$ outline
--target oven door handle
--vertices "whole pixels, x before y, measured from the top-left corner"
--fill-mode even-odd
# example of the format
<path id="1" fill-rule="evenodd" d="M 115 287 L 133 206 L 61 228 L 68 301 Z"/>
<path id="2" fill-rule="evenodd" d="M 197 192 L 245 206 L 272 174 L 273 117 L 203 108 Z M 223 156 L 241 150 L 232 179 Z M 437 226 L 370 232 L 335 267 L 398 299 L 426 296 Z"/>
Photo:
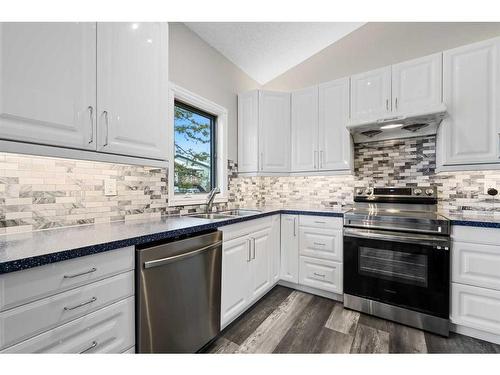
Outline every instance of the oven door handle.
<path id="1" fill-rule="evenodd" d="M 357 229 L 348 228 L 344 228 L 344 237 L 352 237 L 366 239 L 371 239 L 395 242 L 416 244 L 427 245 L 435 247 L 438 249 L 449 250 L 450 245 L 450 241 L 448 237 L 444 237 L 428 235 L 404 234 L 399 234 L 392 232 L 389 233 L 381 231 Z"/>

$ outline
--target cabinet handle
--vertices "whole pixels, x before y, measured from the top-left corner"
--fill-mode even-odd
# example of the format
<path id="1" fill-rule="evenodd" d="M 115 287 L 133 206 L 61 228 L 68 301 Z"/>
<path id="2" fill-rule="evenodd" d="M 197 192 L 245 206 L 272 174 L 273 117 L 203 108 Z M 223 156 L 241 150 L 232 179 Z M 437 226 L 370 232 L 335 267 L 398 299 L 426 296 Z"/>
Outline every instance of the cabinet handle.
<path id="1" fill-rule="evenodd" d="M 296 233 L 296 217 L 294 217 L 293 222 L 293 234 L 295 238 L 297 234 Z"/>
<path id="2" fill-rule="evenodd" d="M 83 354 L 94 348 L 98 346 L 98 342 L 97 341 L 93 341 L 90 346 L 83 350 L 79 352 L 79 354 Z"/>
<path id="3" fill-rule="evenodd" d="M 314 169 L 317 169 L 317 156 L 318 152 L 315 150 L 313 153 L 313 159 Z"/>
<path id="4" fill-rule="evenodd" d="M 252 238 L 252 250 L 253 252 L 252 259 L 255 259 L 256 255 L 255 244 L 255 238 Z"/>
<path id="5" fill-rule="evenodd" d="M 323 243 L 313 242 L 314 245 L 319 246 L 325 246 L 325 244 Z"/>
<path id="6" fill-rule="evenodd" d="M 395 108 L 397 111 L 398 107 L 398 99 L 396 96 L 395 101 Z"/>
<path id="7" fill-rule="evenodd" d="M 94 137 L 94 116 L 93 112 L 94 110 L 92 106 L 89 106 L 88 108 L 90 120 L 91 129 L 90 138 L 88 143 L 90 144 L 93 143 Z"/>
<path id="8" fill-rule="evenodd" d="M 103 115 L 105 119 L 106 130 L 105 137 L 105 143 L 104 141 L 103 147 L 107 146 L 108 145 L 109 131 L 109 122 L 108 111 L 103 111 Z"/>
<path id="9" fill-rule="evenodd" d="M 386 110 L 389 111 L 389 99 L 386 99 Z"/>
<path id="10" fill-rule="evenodd" d="M 81 276 L 92 273 L 97 271 L 97 268 L 93 267 L 93 268 L 87 271 L 75 274 L 69 275 L 64 275 L 63 278 L 67 279 L 74 278 L 80 276 Z"/>
<path id="11" fill-rule="evenodd" d="M 321 274 L 314 272 L 313 274 L 316 276 L 323 277 L 323 278 L 327 276 L 323 274 Z"/>
<path id="12" fill-rule="evenodd" d="M 263 168 L 263 152 L 261 152 L 260 155 L 260 169 L 262 172 Z"/>
<path id="13" fill-rule="evenodd" d="M 319 168 L 322 169 L 323 167 L 323 159 L 324 153 L 322 149 L 319 154 Z"/>
<path id="14" fill-rule="evenodd" d="M 247 241 L 247 262 L 250 262 L 251 260 L 251 240 L 249 239 L 245 240 Z"/>
<path id="15" fill-rule="evenodd" d="M 314 221 L 314 223 L 319 224 L 326 224 L 326 222 L 322 221 Z"/>
<path id="16" fill-rule="evenodd" d="M 96 301 L 97 299 L 96 297 L 92 297 L 89 301 L 81 303 L 77 305 L 70 307 L 64 307 L 65 312 L 66 311 L 70 311 L 84 306 L 92 303 Z"/>

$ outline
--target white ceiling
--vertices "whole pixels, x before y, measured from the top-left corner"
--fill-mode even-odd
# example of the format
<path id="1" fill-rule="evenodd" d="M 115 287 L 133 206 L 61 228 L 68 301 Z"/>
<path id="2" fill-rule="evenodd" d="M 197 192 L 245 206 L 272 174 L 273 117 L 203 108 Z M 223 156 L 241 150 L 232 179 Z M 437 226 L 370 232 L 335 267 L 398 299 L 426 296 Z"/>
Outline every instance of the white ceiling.
<path id="1" fill-rule="evenodd" d="M 343 22 L 244 22 L 237 23 L 223 22 L 189 22 L 185 25 L 239 67 L 251 77 L 261 84 L 265 84 L 353 31 L 365 23 Z"/>

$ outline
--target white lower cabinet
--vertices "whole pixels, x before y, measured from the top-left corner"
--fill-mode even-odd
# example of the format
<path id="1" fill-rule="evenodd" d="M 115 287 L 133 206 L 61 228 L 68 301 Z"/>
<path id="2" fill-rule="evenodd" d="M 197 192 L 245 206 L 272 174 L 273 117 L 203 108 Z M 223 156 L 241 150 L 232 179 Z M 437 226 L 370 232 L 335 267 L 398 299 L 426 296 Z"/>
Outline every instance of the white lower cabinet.
<path id="1" fill-rule="evenodd" d="M 343 294 L 343 263 L 343 235 L 342 231 L 343 225 L 342 218 L 310 215 L 282 215 L 281 232 L 281 280 L 286 282 L 337 294 Z"/>
<path id="2" fill-rule="evenodd" d="M 298 283 L 298 248 L 299 243 L 298 236 L 298 215 L 289 215 L 285 214 L 281 216 L 281 261 L 280 278 L 282 280 L 294 283 Z"/>
<path id="3" fill-rule="evenodd" d="M 278 282 L 280 278 L 281 249 L 280 247 L 281 233 L 281 215 L 276 215 L 272 217 L 272 224 L 270 244 L 271 251 L 272 255 L 271 266 L 271 282 L 274 284 Z"/>
<path id="4" fill-rule="evenodd" d="M 339 294 L 342 294 L 342 263 L 313 258 L 302 256 L 300 256 L 299 267 L 299 284 Z"/>
<path id="5" fill-rule="evenodd" d="M 21 271 L 0 275 L 0 353 L 122 353 L 135 345 L 134 262 L 135 256 L 133 246 L 99 254 L 86 256 Z"/>
<path id="6" fill-rule="evenodd" d="M 466 226 L 452 226 L 452 250 L 451 257 L 452 261 L 451 280 L 451 320 L 457 327 L 458 332 L 462 332 L 483 339 L 500 343 L 500 230 L 493 228 L 478 228 Z"/>
<path id="7" fill-rule="evenodd" d="M 275 283 L 273 260 L 276 256 L 276 249 L 279 226 L 273 225 L 274 217 L 268 217 L 220 228 L 223 233 L 222 278 L 221 303 L 221 323 L 222 329 L 241 314 L 244 310 L 270 290 Z"/>
<path id="8" fill-rule="evenodd" d="M 6 349 L 1 353 L 120 353 L 134 345 L 135 340 L 134 297 L 128 298 L 56 328 Z"/>
<path id="9" fill-rule="evenodd" d="M 500 335 L 500 291 L 455 283 L 452 283 L 451 294 L 452 305 L 451 308 L 451 321 L 455 324 L 491 333 Z"/>
<path id="10" fill-rule="evenodd" d="M 231 321 L 241 313 L 249 303 L 249 294 L 248 296 L 249 285 L 251 281 L 250 276 L 250 246 L 248 236 L 240 237 L 223 243 L 222 268 L 221 314 L 221 323 L 223 326 Z"/>

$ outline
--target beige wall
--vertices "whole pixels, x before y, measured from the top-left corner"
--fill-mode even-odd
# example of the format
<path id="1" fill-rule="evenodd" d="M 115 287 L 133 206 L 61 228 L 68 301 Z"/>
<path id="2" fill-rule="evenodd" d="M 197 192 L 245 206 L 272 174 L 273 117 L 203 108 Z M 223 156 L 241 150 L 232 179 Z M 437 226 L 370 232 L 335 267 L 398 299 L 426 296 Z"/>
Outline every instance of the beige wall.
<path id="1" fill-rule="evenodd" d="M 237 93 L 257 88 L 259 84 L 251 78 L 181 23 L 169 23 L 169 80 L 224 107 L 228 109 L 228 158 L 237 161 Z"/>
<path id="2" fill-rule="evenodd" d="M 266 84 L 264 88 L 274 90 L 292 90 L 302 88 L 319 83 L 418 57 L 500 35 L 500 23 L 368 23 L 342 39 L 326 48 L 315 55 Z"/>

